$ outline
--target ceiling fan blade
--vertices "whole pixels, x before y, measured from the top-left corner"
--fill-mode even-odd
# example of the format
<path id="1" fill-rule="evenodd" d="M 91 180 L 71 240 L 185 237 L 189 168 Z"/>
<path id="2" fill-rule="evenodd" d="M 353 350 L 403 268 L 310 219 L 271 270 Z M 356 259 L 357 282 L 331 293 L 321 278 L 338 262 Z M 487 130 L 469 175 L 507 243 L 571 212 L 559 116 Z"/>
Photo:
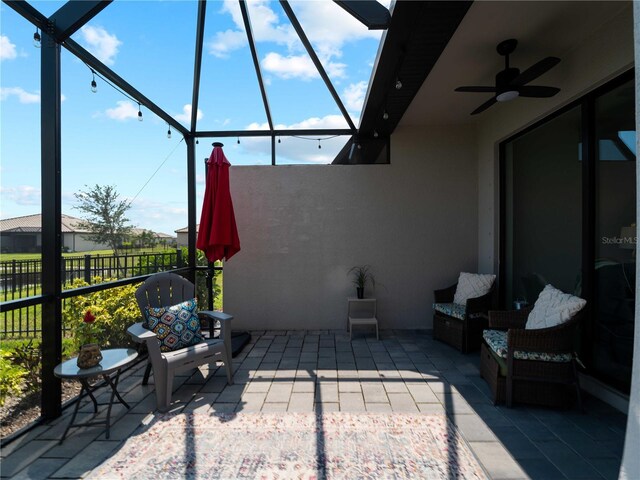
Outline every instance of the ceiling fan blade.
<path id="1" fill-rule="evenodd" d="M 496 92 L 496 88 L 495 87 L 485 86 L 460 86 L 462 87 L 458 87 L 454 90 L 457 92 Z"/>
<path id="2" fill-rule="evenodd" d="M 555 96 L 560 90 L 560 88 L 544 86 L 522 86 L 517 88 L 520 96 L 525 97 L 545 98 Z"/>
<path id="3" fill-rule="evenodd" d="M 520 75 L 514 79 L 511 83 L 511 85 L 524 85 L 534 80 L 548 71 L 559 63 L 560 59 L 556 57 L 548 57 L 533 65 L 529 68 L 520 73 Z"/>
<path id="4" fill-rule="evenodd" d="M 471 115 L 475 115 L 480 113 L 484 111 L 491 106 L 497 102 L 496 98 L 492 96 L 492 98 L 481 105 L 472 112 L 471 111 Z"/>

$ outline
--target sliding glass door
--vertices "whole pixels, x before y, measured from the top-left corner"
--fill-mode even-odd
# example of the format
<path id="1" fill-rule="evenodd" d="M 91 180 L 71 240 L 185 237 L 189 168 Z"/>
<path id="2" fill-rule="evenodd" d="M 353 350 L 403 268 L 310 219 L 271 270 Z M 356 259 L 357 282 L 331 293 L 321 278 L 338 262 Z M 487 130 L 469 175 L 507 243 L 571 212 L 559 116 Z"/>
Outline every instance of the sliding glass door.
<path id="1" fill-rule="evenodd" d="M 506 308 L 512 308 L 515 301 L 533 303 L 546 283 L 588 300 L 588 319 L 582 327 L 579 354 L 586 367 L 586 372 L 625 392 L 629 392 L 633 346 L 634 318 L 636 228 L 636 147 L 634 82 L 631 75 L 622 78 L 586 96 L 561 112 L 501 144 L 501 206 L 503 214 L 501 225 L 501 296 Z"/>

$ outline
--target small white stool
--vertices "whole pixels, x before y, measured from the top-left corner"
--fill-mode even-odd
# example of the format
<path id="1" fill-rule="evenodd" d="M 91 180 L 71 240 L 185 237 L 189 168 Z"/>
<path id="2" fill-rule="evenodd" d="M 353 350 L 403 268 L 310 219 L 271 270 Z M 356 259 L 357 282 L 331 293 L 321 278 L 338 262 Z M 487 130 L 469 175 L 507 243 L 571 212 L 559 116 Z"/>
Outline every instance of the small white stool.
<path id="1" fill-rule="evenodd" d="M 373 325 L 376 329 L 376 339 L 379 340 L 378 321 L 376 317 L 377 303 L 376 298 L 365 298 L 361 299 L 355 298 L 348 298 L 348 307 L 347 312 L 349 335 L 350 333 L 350 341 L 352 337 L 352 330 L 354 325 Z"/>

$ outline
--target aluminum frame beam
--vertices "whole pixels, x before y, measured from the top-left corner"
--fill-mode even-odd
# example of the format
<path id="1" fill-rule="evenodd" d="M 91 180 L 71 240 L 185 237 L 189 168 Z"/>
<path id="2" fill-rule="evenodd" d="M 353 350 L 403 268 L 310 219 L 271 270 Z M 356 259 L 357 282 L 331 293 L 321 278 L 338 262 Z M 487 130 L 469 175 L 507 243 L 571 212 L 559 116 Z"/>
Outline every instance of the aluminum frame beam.
<path id="1" fill-rule="evenodd" d="M 353 134 L 357 130 L 349 114 L 346 109 L 320 61 L 308 39 L 289 3 L 288 0 L 280 0 L 280 3 L 301 41 L 329 91 L 352 131 Z"/>
<path id="2" fill-rule="evenodd" d="M 110 4 L 113 0 L 84 0 L 82 1 L 69 1 L 54 13 L 49 19 L 55 25 L 56 35 L 56 40 L 62 42 L 68 38 Z"/>
<path id="3" fill-rule="evenodd" d="M 294 136 L 322 136 L 345 135 L 353 135 L 354 131 L 350 129 L 317 129 L 313 130 L 299 129 L 276 129 L 272 130 L 256 130 L 214 131 L 205 131 L 195 132 L 194 136 L 198 138 L 233 137 L 260 137 L 279 136 L 283 137 Z"/>
<path id="4" fill-rule="evenodd" d="M 375 0 L 334 0 L 334 2 L 363 24 L 370 30 L 385 30 L 389 27 L 391 20 L 391 16 L 389 10 Z"/>
<path id="5" fill-rule="evenodd" d="M 248 9 L 245 0 L 239 0 L 239 3 L 248 40 L 252 58 L 258 81 L 267 118 L 270 130 L 273 130 L 273 123 L 270 109 L 266 91 L 263 80 L 254 39 Z"/>
<path id="6" fill-rule="evenodd" d="M 91 54 L 76 42 L 69 38 L 62 45 L 74 55 L 117 86 L 130 96 L 134 98 L 184 136 L 188 136 L 191 133 L 185 127 L 139 91 L 132 86 L 121 77 Z"/>
<path id="7" fill-rule="evenodd" d="M 196 38 L 196 46 L 194 64 L 194 72 L 192 98 L 192 107 L 190 129 L 191 133 L 196 132 L 197 120 L 197 115 L 199 104 L 199 97 L 201 74 L 201 69 L 203 48 L 206 10 L 206 0 L 201 0 L 198 5 L 197 27 Z"/>
<path id="8" fill-rule="evenodd" d="M 42 382 L 41 405 L 41 414 L 46 420 L 60 416 L 62 392 L 60 379 L 56 378 L 53 373 L 54 367 L 62 361 L 62 304 L 60 295 L 62 288 L 62 236 L 60 219 L 62 214 L 61 155 L 61 49 L 52 32 L 43 29 L 41 40 L 41 127 L 41 177 L 42 245 L 41 249 L 42 261 L 42 294 L 45 299 L 42 304 L 42 363 L 41 376 Z"/>

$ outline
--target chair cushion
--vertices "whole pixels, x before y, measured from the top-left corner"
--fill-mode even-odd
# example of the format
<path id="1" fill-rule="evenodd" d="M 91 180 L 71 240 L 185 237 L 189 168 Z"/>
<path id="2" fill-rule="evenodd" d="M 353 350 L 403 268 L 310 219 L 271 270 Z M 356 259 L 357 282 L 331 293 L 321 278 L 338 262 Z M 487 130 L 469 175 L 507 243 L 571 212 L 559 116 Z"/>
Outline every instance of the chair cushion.
<path id="1" fill-rule="evenodd" d="M 482 296 L 490 292 L 496 277 L 494 274 L 476 274 L 464 272 L 461 272 L 459 277 L 457 286 L 453 301 L 458 304 L 465 305 L 468 299 Z"/>
<path id="2" fill-rule="evenodd" d="M 498 330 L 483 330 L 483 337 L 489 347 L 499 356 L 506 359 L 507 357 L 507 332 Z M 555 353 L 537 352 L 529 352 L 516 350 L 514 353 L 514 358 L 521 360 L 531 360 L 564 363 L 571 361 L 572 355 L 568 353 L 559 354 Z"/>
<path id="3" fill-rule="evenodd" d="M 167 352 L 176 350 L 187 347 L 201 342 L 205 340 L 200 331 L 200 322 L 196 313 L 197 303 L 195 298 L 173 306 L 161 307 L 145 307 L 145 318 L 144 327 L 154 332 L 160 341 L 160 351 Z"/>
<path id="4" fill-rule="evenodd" d="M 535 303 L 533 308 L 528 317 L 525 329 L 539 329 L 552 327 L 564 323 L 572 317 L 581 309 L 585 306 L 586 300 L 580 298 L 563 292 L 548 284 L 542 291 Z"/>
<path id="5" fill-rule="evenodd" d="M 434 303 L 433 306 L 434 310 L 449 316 L 460 319 L 460 320 L 464 320 L 465 312 L 466 308 L 465 305 L 462 305 L 454 303 Z"/>

